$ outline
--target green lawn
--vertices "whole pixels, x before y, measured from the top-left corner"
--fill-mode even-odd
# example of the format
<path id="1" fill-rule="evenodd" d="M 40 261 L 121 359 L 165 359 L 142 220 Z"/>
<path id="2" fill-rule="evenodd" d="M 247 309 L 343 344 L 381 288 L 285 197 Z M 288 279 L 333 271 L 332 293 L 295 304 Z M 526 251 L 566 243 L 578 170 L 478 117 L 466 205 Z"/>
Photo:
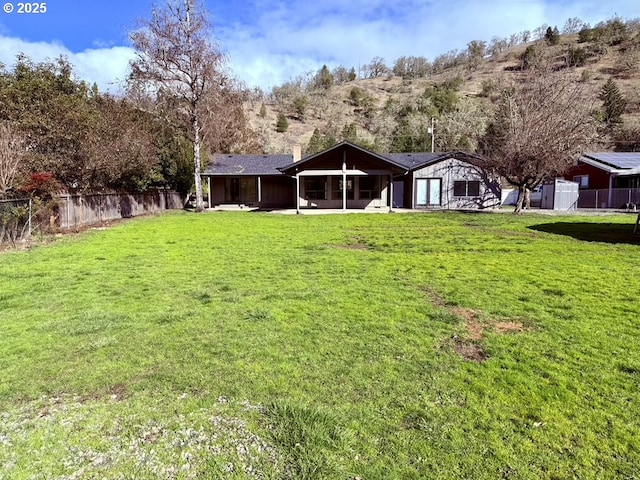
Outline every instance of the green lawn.
<path id="1" fill-rule="evenodd" d="M 640 478 L 640 238 L 631 234 L 635 218 L 628 216 L 599 217 L 441 213 L 423 214 L 292 216 L 246 213 L 191 214 L 180 212 L 124 222 L 106 230 L 92 230 L 25 251 L 0 252 L 0 479 L 310 478 L 363 479 L 456 478 L 588 479 Z"/>

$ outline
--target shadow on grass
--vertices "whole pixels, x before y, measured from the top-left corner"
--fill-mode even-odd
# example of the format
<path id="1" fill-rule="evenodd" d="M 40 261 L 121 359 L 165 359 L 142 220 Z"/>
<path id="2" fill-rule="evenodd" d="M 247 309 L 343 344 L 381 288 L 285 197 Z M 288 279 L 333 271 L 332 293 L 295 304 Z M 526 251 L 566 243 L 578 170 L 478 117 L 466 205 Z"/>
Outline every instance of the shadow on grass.
<path id="1" fill-rule="evenodd" d="M 640 235 L 633 235 L 634 224 L 606 223 L 570 222 L 556 222 L 530 226 L 529 229 L 559 235 L 569 236 L 582 241 L 597 242 L 616 244 L 622 243 L 640 245 Z"/>

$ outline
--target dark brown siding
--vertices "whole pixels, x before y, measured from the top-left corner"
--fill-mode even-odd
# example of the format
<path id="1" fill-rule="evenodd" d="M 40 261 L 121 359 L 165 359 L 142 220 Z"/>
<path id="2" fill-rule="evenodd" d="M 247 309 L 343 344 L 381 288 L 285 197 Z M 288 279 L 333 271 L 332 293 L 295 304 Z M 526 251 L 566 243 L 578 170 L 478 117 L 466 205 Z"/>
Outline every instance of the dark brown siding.
<path id="1" fill-rule="evenodd" d="M 211 177 L 212 199 L 212 206 L 218 205 L 225 202 L 225 183 L 224 178 L 216 177 Z"/>
<path id="2" fill-rule="evenodd" d="M 584 163 L 579 162 L 578 164 L 570 169 L 564 174 L 564 178 L 567 180 L 573 181 L 574 176 L 585 175 L 589 175 L 589 180 L 588 189 L 609 189 L 609 174 L 606 172 L 600 169 Z"/>
<path id="3" fill-rule="evenodd" d="M 291 208 L 295 207 L 295 179 L 284 176 L 280 177 L 272 176 L 261 177 L 262 191 L 262 201 L 260 206 L 267 208 Z"/>

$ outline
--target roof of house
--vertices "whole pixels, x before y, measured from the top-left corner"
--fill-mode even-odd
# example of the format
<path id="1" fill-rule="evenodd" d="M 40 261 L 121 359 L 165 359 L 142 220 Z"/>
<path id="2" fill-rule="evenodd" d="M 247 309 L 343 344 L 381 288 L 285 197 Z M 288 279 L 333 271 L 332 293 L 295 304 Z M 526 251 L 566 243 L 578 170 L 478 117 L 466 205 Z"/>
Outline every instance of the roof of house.
<path id="1" fill-rule="evenodd" d="M 323 151 L 303 158 L 297 162 L 294 162 L 283 166 L 278 169 L 284 173 L 288 171 L 291 173 L 294 169 L 298 168 L 302 165 L 312 162 L 317 158 L 322 156 L 333 150 L 338 150 L 343 148 L 361 152 L 372 158 L 377 159 L 392 166 L 401 171 L 409 169 L 405 165 L 398 163 L 387 154 L 381 154 L 373 152 L 348 141 L 343 141 Z"/>
<path id="2" fill-rule="evenodd" d="M 293 160 L 293 155 L 247 155 L 225 154 L 214 154 L 212 161 L 202 175 L 282 175 L 278 168 L 291 163 Z"/>
<path id="3" fill-rule="evenodd" d="M 616 169 L 636 169 L 640 168 L 640 152 L 598 152 L 594 153 L 586 153 L 579 159 L 592 165 L 600 167 L 608 171 Z"/>
<path id="4" fill-rule="evenodd" d="M 223 176 L 232 175 L 236 176 L 249 175 L 281 175 L 285 171 L 294 167 L 307 163 L 331 150 L 344 146 L 360 151 L 386 162 L 398 169 L 415 170 L 447 158 L 456 158 L 472 163 L 477 163 L 482 160 L 478 157 L 461 152 L 431 153 L 420 152 L 416 153 L 397 153 L 377 154 L 349 142 L 344 141 L 320 153 L 308 156 L 294 163 L 292 154 L 285 155 L 281 154 L 275 155 L 258 154 L 250 155 L 228 154 L 214 154 L 212 161 L 202 175 Z"/>
<path id="5" fill-rule="evenodd" d="M 444 155 L 441 153 L 391 153 L 383 155 L 410 170 L 427 164 L 439 159 Z"/>
<path id="6" fill-rule="evenodd" d="M 430 164 L 439 162 L 439 161 L 450 158 L 455 158 L 470 163 L 478 165 L 482 164 L 483 160 L 478 156 L 461 152 L 447 152 L 431 153 L 419 152 L 417 153 L 395 153 L 385 154 L 384 156 L 404 166 L 410 170 L 414 170 L 422 168 Z"/>

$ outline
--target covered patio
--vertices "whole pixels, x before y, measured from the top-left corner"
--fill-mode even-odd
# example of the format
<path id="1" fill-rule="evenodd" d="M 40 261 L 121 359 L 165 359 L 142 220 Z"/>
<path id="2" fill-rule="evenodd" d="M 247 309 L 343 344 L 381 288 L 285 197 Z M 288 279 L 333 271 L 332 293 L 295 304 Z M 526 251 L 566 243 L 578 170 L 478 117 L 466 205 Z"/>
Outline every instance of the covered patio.
<path id="1" fill-rule="evenodd" d="M 393 176 L 408 174 L 408 169 L 404 166 L 348 142 L 343 142 L 329 149 L 277 169 L 295 180 L 295 208 L 298 213 L 302 209 L 314 208 L 347 210 L 352 209 L 384 209 L 388 211 L 392 208 L 393 192 Z"/>

